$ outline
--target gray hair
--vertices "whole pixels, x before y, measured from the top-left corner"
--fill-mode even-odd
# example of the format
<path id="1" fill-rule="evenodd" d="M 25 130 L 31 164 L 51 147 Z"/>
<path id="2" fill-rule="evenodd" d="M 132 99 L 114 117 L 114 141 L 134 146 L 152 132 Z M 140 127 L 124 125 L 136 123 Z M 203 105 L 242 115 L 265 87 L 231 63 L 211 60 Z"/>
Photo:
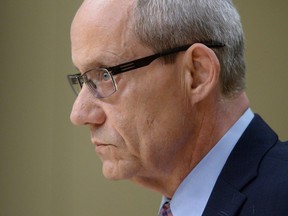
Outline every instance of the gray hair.
<path id="1" fill-rule="evenodd" d="M 244 43 L 242 26 L 240 21 L 240 17 L 231 0 L 138 0 L 134 15 L 134 30 L 136 35 L 144 45 L 152 48 L 155 52 L 159 52 L 168 49 L 183 45 L 192 44 L 197 42 L 210 41 L 217 41 L 225 44 L 224 48 L 213 49 L 219 60 L 221 66 L 220 81 L 221 79 L 222 94 L 225 96 L 231 96 L 244 90 L 245 86 L 245 72 L 244 49 Z"/>

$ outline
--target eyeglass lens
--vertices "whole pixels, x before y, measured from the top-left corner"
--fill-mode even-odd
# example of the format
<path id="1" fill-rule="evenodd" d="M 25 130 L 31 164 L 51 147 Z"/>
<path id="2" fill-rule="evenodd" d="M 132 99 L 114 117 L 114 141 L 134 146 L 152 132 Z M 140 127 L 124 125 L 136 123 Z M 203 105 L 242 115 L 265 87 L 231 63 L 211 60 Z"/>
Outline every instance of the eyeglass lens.
<path id="1" fill-rule="evenodd" d="M 79 74 L 72 76 L 68 76 L 70 83 L 75 93 L 78 95 L 84 83 L 86 84 L 88 88 L 97 98 L 101 98 L 109 96 L 115 92 L 117 87 L 113 77 L 107 69 L 97 68 L 88 71 L 81 75 Z"/>

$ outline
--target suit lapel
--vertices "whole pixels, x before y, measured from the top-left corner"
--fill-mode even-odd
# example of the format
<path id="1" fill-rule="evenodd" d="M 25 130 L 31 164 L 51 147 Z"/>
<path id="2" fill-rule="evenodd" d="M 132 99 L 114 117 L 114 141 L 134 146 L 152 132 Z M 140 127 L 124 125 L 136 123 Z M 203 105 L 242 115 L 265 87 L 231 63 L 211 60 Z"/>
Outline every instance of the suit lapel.
<path id="1" fill-rule="evenodd" d="M 257 169 L 262 159 L 268 150 L 278 141 L 278 137 L 261 118 L 257 115 L 256 115 L 237 143 L 230 155 L 223 169 L 220 174 L 202 216 L 231 216 L 236 215 L 242 205 L 243 205 L 247 197 L 240 192 L 247 184 L 257 177 Z"/>

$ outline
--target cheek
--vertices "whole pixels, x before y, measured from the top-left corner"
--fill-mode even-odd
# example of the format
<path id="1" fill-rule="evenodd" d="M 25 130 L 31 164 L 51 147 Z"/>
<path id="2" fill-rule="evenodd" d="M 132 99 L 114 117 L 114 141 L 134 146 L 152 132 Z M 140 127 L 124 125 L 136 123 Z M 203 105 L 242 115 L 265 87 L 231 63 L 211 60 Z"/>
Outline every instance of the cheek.
<path id="1" fill-rule="evenodd" d="M 116 161 L 124 160 L 131 161 L 137 161 L 140 156 L 140 141 L 142 137 L 138 130 L 139 116 L 135 114 L 137 109 L 129 109 L 128 103 L 124 103 L 124 106 L 121 106 L 121 109 L 113 106 L 113 113 L 107 114 L 107 123 L 109 123 L 109 127 L 108 134 L 114 138 L 117 149 L 111 149 L 110 156 L 110 160 L 113 159 Z M 106 130 L 107 133 L 107 127 Z"/>
<path id="2" fill-rule="evenodd" d="M 169 78 L 167 72 L 165 77 L 154 77 L 147 75 L 138 80 L 129 80 L 129 86 L 126 82 L 119 83 L 119 94 L 116 95 L 119 100 L 119 107 L 113 105 L 113 115 L 112 120 L 115 124 L 114 127 L 117 132 L 123 139 L 123 146 L 131 156 L 132 155 L 145 166 L 162 166 L 164 162 L 164 158 L 168 159 L 167 154 L 172 155 L 184 143 L 187 138 L 183 129 L 187 123 L 187 112 L 188 108 L 185 93 L 185 84 L 180 76 L 170 75 Z"/>
<path id="3" fill-rule="evenodd" d="M 164 170 L 167 164 L 175 160 L 172 158 L 182 151 L 183 147 L 188 141 L 190 135 L 189 130 L 188 119 L 180 105 L 178 103 L 179 107 L 173 107 L 160 109 L 159 112 L 154 111 L 153 113 L 144 111 L 142 115 L 138 117 L 138 123 L 135 128 L 136 128 L 138 138 L 139 142 L 138 149 L 141 160 L 146 169 Z"/>

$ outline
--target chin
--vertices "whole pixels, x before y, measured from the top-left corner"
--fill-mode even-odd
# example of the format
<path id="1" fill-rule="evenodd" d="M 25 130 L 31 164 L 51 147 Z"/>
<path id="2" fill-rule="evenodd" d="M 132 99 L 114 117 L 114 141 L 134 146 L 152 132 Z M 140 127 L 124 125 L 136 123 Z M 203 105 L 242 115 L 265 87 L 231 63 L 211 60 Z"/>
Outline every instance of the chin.
<path id="1" fill-rule="evenodd" d="M 111 180 L 127 180 L 131 179 L 138 173 L 139 169 L 139 168 L 134 161 L 134 163 L 125 163 L 120 161 L 116 162 L 107 161 L 103 162 L 102 172 L 105 178 Z"/>

